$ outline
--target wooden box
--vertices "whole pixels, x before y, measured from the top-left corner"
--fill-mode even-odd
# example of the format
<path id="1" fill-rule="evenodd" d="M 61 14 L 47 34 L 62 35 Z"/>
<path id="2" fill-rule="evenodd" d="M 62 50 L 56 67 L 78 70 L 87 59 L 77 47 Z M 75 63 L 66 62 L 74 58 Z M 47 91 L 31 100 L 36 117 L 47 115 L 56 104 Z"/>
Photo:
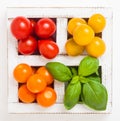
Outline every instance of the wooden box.
<path id="1" fill-rule="evenodd" d="M 112 24 L 113 18 L 113 14 L 111 8 L 87 8 L 83 7 L 79 8 L 72 8 L 59 7 L 61 8 L 56 7 L 52 8 L 43 7 L 39 8 L 31 8 L 33 7 L 27 8 L 14 8 L 10 7 L 12 8 L 7 8 L 7 44 L 8 60 L 8 112 L 11 113 L 32 113 L 30 114 L 37 113 L 43 114 L 46 113 L 63 113 L 61 114 L 70 113 L 75 113 L 86 114 L 91 113 L 89 114 L 96 113 L 111 113 L 112 105 L 112 48 L 113 42 L 112 43 L 113 22 Z M 54 82 L 54 88 L 56 92 L 58 97 L 57 98 L 56 104 L 48 108 L 44 108 L 35 103 L 27 104 L 26 104 L 19 102 L 18 95 L 18 83 L 14 80 L 13 75 L 13 68 L 20 63 L 26 63 L 32 66 L 41 66 L 45 65 L 48 61 L 58 61 L 63 63 L 68 66 L 78 66 L 82 58 L 86 56 L 86 54 L 83 54 L 79 56 L 73 57 L 71 57 L 66 54 L 64 46 L 68 37 L 67 31 L 67 27 L 68 19 L 73 17 L 88 18 L 95 13 L 100 13 L 104 15 L 105 16 L 107 25 L 102 33 L 102 38 L 105 42 L 107 46 L 107 49 L 104 55 L 99 58 L 100 64 L 102 68 L 102 81 L 103 85 L 107 88 L 108 94 L 108 100 L 107 109 L 104 111 L 97 111 L 90 109 L 84 105 L 82 104 L 77 104 L 73 109 L 69 110 L 69 111 L 64 108 L 63 101 L 64 92 L 65 88 L 65 84 L 61 83 L 56 80 Z M 56 34 L 56 42 L 58 45 L 60 50 L 59 55 L 55 58 L 50 60 L 46 59 L 40 55 L 31 55 L 27 56 L 21 55 L 18 54 L 17 46 L 17 42 L 16 40 L 11 33 L 10 28 L 10 24 L 13 19 L 14 18 L 18 16 L 24 16 L 28 18 L 41 18 L 46 17 L 51 18 L 55 18 L 56 22 L 57 29 Z"/>

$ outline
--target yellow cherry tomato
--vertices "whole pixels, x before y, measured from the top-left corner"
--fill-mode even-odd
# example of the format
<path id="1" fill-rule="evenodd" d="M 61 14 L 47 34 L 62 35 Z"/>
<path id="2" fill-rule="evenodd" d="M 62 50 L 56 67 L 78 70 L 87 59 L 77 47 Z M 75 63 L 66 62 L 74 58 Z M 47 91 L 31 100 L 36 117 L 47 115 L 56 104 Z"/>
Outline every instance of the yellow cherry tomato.
<path id="1" fill-rule="evenodd" d="M 72 56 L 76 56 L 82 54 L 84 50 L 84 47 L 79 45 L 74 42 L 73 38 L 69 38 L 71 39 L 68 39 L 65 45 L 65 49 L 68 55 Z"/>
<path id="2" fill-rule="evenodd" d="M 93 29 L 89 26 L 85 24 L 82 24 L 74 30 L 73 34 L 73 38 L 75 42 L 79 45 L 84 46 L 90 43 L 91 41 L 94 37 L 94 33 Z"/>
<path id="3" fill-rule="evenodd" d="M 69 20 L 67 28 L 68 32 L 72 35 L 73 35 L 73 32 L 76 27 L 82 24 L 86 24 L 86 21 L 84 19 L 80 18 L 73 18 Z"/>
<path id="4" fill-rule="evenodd" d="M 86 50 L 88 54 L 94 57 L 98 57 L 104 54 L 105 50 L 106 50 L 106 46 L 104 41 L 99 37 L 94 37 L 91 43 L 86 46 Z"/>
<path id="5" fill-rule="evenodd" d="M 104 16 L 100 14 L 95 14 L 91 16 L 88 21 L 88 25 L 92 27 L 95 33 L 99 33 L 102 32 L 106 25 L 106 20 Z"/>

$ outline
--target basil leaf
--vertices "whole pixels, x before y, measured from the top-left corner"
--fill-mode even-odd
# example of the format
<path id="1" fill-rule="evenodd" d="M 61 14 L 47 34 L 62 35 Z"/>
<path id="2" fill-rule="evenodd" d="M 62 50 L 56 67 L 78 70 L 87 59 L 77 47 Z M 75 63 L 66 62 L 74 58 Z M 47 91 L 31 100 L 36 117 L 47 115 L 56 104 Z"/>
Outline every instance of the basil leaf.
<path id="1" fill-rule="evenodd" d="M 70 81 L 72 77 L 72 74 L 69 68 L 63 64 L 59 62 L 48 62 L 46 65 L 46 67 L 51 74 L 54 78 L 55 79 L 62 82 Z"/>
<path id="2" fill-rule="evenodd" d="M 70 67 L 70 69 L 72 73 L 73 76 L 77 76 L 78 74 L 78 68 L 76 67 Z"/>
<path id="3" fill-rule="evenodd" d="M 79 78 L 81 83 L 86 83 L 90 81 L 88 78 L 81 76 Z"/>
<path id="4" fill-rule="evenodd" d="M 90 81 L 87 83 L 83 84 L 82 97 L 83 102 L 90 107 L 96 110 L 105 110 L 107 105 L 108 96 L 106 88 L 101 84 L 95 81 Z"/>
<path id="5" fill-rule="evenodd" d="M 80 77 L 77 76 L 73 77 L 73 78 L 67 87 L 65 92 L 64 99 L 64 105 L 67 110 L 69 110 L 75 106 L 79 101 L 80 96 L 81 92 L 81 83 L 79 82 L 79 78 Z"/>
<path id="6" fill-rule="evenodd" d="M 99 66 L 99 62 L 98 59 L 90 56 L 86 56 L 80 63 L 78 69 L 78 74 L 82 76 L 88 76 L 92 74 L 97 72 Z"/>
<path id="7" fill-rule="evenodd" d="M 93 76 L 89 76 L 86 78 L 90 81 L 95 81 L 101 83 L 101 78 L 97 76 L 95 77 Z"/>
<path id="8" fill-rule="evenodd" d="M 90 81 L 95 81 L 101 83 L 101 81 L 100 77 L 96 76 L 98 77 L 90 76 L 86 77 L 80 76 L 79 77 L 81 83 L 86 83 Z"/>

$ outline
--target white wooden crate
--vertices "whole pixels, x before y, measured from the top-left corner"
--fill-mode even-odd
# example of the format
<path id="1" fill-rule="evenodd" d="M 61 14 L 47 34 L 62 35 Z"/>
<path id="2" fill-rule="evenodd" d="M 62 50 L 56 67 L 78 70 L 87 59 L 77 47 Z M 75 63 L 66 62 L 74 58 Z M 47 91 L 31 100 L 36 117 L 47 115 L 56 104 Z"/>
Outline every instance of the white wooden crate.
<path id="1" fill-rule="evenodd" d="M 85 7 L 79 8 L 54 8 L 48 8 L 46 7 L 42 8 L 36 7 L 38 8 L 14 8 L 12 7 L 7 9 L 7 30 L 8 56 L 8 112 L 11 113 L 82 113 L 80 114 L 87 113 L 111 113 L 112 107 L 112 44 L 113 46 L 112 39 L 112 33 L 113 29 L 112 26 L 113 16 L 112 9 L 110 8 L 83 8 Z M 77 17 L 84 18 L 88 18 L 95 13 L 100 13 L 104 15 L 106 19 L 107 23 L 106 27 L 102 33 L 102 38 L 105 42 L 107 46 L 107 50 L 103 56 L 99 58 L 100 64 L 101 67 L 102 65 L 102 81 L 103 85 L 107 88 L 108 94 L 108 100 L 107 109 L 104 111 L 97 111 L 90 109 L 84 105 L 82 104 L 77 104 L 73 109 L 69 110 L 69 111 L 64 108 L 63 102 L 63 98 L 65 87 L 64 83 L 61 83 L 55 80 L 54 84 L 54 88 L 57 94 L 57 100 L 56 104 L 48 108 L 44 108 L 35 103 L 28 104 L 20 103 L 18 97 L 17 92 L 18 94 L 18 83 L 14 80 L 13 75 L 13 69 L 20 63 L 26 63 L 32 66 L 41 66 L 45 65 L 48 61 L 58 61 L 63 63 L 68 66 L 75 66 L 79 64 L 81 60 L 81 59 L 86 56 L 84 54 L 76 57 L 73 57 L 67 56 L 64 47 L 65 42 L 66 44 L 67 36 L 67 26 L 68 18 Z M 10 24 L 13 18 L 17 17 L 18 16 L 24 16 L 30 18 L 41 18 L 43 17 L 56 18 L 56 24 L 57 28 L 56 35 L 56 43 L 58 44 L 60 51 L 59 55 L 55 58 L 51 60 L 46 59 L 39 55 L 32 55 L 26 56 L 22 55 L 18 55 L 17 46 L 17 42 L 16 40 L 11 33 L 10 28 Z"/>

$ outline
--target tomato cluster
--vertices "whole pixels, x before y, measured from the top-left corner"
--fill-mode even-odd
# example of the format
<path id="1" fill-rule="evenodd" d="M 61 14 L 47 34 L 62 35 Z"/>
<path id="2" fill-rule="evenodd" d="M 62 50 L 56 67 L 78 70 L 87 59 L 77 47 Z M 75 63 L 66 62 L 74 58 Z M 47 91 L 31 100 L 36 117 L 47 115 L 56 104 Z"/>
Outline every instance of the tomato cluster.
<path id="1" fill-rule="evenodd" d="M 10 25 L 11 31 L 13 35 L 18 41 L 18 51 L 20 54 L 27 55 L 33 54 L 37 51 L 46 58 L 51 59 L 55 57 L 59 53 L 59 49 L 56 43 L 55 42 L 54 38 L 56 30 L 56 27 L 55 20 L 51 18 L 46 18 L 34 19 L 26 18 L 22 16 L 17 16 L 19 17 L 14 18 L 12 22 L 11 23 L 11 27 Z"/>
<path id="2" fill-rule="evenodd" d="M 31 103 L 35 101 L 36 100 L 38 104 L 39 104 L 44 107 L 48 107 L 54 104 L 56 101 L 57 96 L 55 91 L 51 85 L 53 84 L 53 80 L 54 80 L 52 76 L 48 71 L 45 66 L 42 66 L 38 68 L 37 69 L 32 67 L 27 64 L 23 63 L 19 64 L 14 68 L 13 74 L 14 78 L 20 85 L 20 86 L 18 90 L 18 96 L 21 102 L 22 101 L 24 103 Z"/>
<path id="3" fill-rule="evenodd" d="M 99 57 L 105 53 L 106 47 L 105 42 L 100 38 L 102 37 L 95 36 L 100 33 L 104 30 L 106 24 L 106 20 L 104 16 L 100 14 L 94 14 L 86 21 L 85 19 L 81 18 L 73 18 L 68 21 L 68 25 L 67 27 L 68 33 L 73 37 L 69 38 L 65 45 L 65 48 L 68 55 L 72 56 L 76 56 L 82 54 L 84 50 L 90 55 L 94 57 Z"/>
<path id="4" fill-rule="evenodd" d="M 41 19 L 26 18 L 22 16 L 17 16 L 19 17 L 14 18 L 11 24 L 10 28 L 13 35 L 16 39 L 18 42 L 18 52 L 23 55 L 30 55 L 36 53 L 37 51 L 43 56 L 48 59 L 52 59 L 57 56 L 59 52 L 59 48 L 56 43 L 55 41 L 56 31 L 56 20 L 51 18 L 39 18 Z M 94 14 L 86 21 L 85 19 L 81 18 L 73 18 L 68 21 L 68 23 L 67 30 L 70 35 L 65 45 L 65 48 L 68 55 L 72 56 L 76 56 L 82 54 L 84 50 L 90 55 L 94 57 L 98 57 L 105 53 L 106 47 L 105 42 L 101 39 L 102 38 L 95 35 L 100 33 L 104 30 L 106 23 L 104 16 L 100 14 Z M 48 71 L 45 66 L 40 67 L 36 69 L 24 63 L 21 63 L 16 66 L 13 72 L 14 78 L 20 85 L 19 89 L 18 90 L 18 96 L 20 100 L 21 101 L 25 103 L 31 103 L 35 101 L 39 104 L 45 107 L 51 106 L 55 103 L 57 96 L 55 90 L 51 87 L 51 83 L 52 85 L 54 80 L 52 76 Z"/>

